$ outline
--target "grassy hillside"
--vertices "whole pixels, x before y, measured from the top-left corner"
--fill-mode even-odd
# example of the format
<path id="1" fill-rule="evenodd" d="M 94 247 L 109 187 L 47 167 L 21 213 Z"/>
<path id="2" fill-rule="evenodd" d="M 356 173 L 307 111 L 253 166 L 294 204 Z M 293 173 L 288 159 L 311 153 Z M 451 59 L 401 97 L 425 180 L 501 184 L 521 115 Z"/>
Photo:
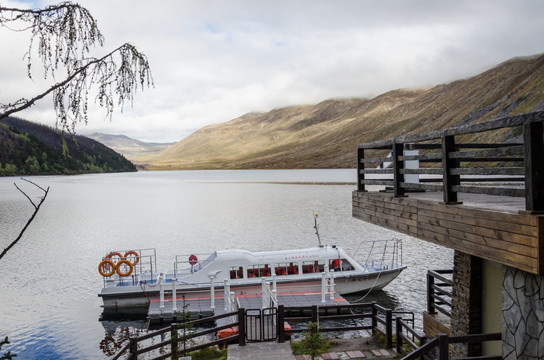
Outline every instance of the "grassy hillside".
<path id="1" fill-rule="evenodd" d="M 343 168 L 356 166 L 356 147 L 362 142 L 389 138 L 400 135 L 419 133 L 458 125 L 484 121 L 510 114 L 524 113 L 544 108 L 544 55 L 529 58 L 513 59 L 471 78 L 420 90 L 395 90 L 370 99 L 342 99 L 328 100 L 312 106 L 295 106 L 273 110 L 266 113 L 251 113 L 225 123 L 207 126 L 165 150 L 154 154 L 130 157 L 133 161 L 150 169 L 205 169 L 228 168 Z"/>
<path id="2" fill-rule="evenodd" d="M 135 166 L 122 156 L 97 141 L 81 136 L 73 136 L 66 134 L 62 134 L 58 131 L 49 127 L 12 117 L 0 120 L 0 176 L 27 175 L 68 174 L 136 171 Z"/>

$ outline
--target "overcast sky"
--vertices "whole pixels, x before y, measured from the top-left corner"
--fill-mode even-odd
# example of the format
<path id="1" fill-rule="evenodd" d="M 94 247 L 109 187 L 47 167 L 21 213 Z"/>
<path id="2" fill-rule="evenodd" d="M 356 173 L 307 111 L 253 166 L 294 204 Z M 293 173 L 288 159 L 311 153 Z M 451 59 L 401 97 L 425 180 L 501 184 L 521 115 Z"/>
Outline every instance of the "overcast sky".
<path id="1" fill-rule="evenodd" d="M 79 124 L 76 130 L 79 134 L 98 132 L 124 135 L 147 141 L 178 141 L 205 125 L 227 121 L 252 111 L 263 112 L 276 108 L 300 104 L 314 104 L 329 98 L 370 97 L 399 88 L 422 88 L 475 75 L 513 57 L 532 55 L 544 52 L 544 0 L 459 0 L 451 1 L 429 0 L 265 0 L 216 1 L 196 0 L 145 1 L 141 0 L 81 0 L 80 4 L 88 8 L 97 20 L 106 41 L 102 54 L 126 42 L 133 43 L 149 57 L 156 88 L 137 93 L 134 105 L 114 114 L 112 121 L 104 120 L 104 111 L 97 105 L 92 106 L 89 125 Z M 0 27 L 0 37 L 3 49 L 0 53 L 0 103 L 34 95 L 42 82 L 26 79 L 26 66 L 22 59 L 28 44 L 21 35 Z M 55 123 L 52 101 L 46 98 L 33 108 L 17 115 L 27 119 L 51 125 Z M 27 1 L 23 3 L 0 0 L 2 6 L 41 7 L 55 2 Z M 35 77 L 42 75 L 35 65 Z"/>

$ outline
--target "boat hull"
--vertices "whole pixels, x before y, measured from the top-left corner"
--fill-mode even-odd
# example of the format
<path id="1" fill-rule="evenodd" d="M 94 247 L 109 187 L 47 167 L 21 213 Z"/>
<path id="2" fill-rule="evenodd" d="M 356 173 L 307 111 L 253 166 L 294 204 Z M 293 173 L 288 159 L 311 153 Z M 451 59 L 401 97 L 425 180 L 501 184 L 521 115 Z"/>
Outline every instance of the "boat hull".
<path id="1" fill-rule="evenodd" d="M 99 295 L 103 300 L 104 311 L 111 314 L 140 313 L 146 313 L 150 302 L 160 298 L 159 286 L 147 287 L 140 285 L 105 288 Z M 346 295 L 366 291 L 380 290 L 387 285 L 399 275 L 405 267 L 372 273 L 346 275 L 341 273 L 330 273 L 334 278 L 335 292 L 341 295 Z M 321 293 L 322 285 L 321 277 L 311 279 L 277 282 L 277 294 L 312 293 Z M 189 287 L 176 285 L 176 298 L 180 301 L 184 296 L 186 300 L 199 299 L 210 299 L 211 295 L 210 286 Z M 239 284 L 231 284 L 230 291 L 234 292 L 235 296 L 260 295 L 262 290 L 262 279 L 253 283 Z M 167 283 L 164 287 L 166 301 L 172 301 L 172 287 Z M 215 299 L 223 299 L 224 290 L 223 286 L 215 286 Z"/>

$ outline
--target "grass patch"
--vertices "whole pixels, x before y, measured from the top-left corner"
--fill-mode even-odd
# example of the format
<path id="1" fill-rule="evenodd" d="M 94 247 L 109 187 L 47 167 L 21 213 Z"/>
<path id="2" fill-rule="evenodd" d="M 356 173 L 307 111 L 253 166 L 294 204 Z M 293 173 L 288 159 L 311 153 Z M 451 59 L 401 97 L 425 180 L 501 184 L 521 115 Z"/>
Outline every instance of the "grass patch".
<path id="1" fill-rule="evenodd" d="M 291 341 L 290 345 L 294 355 L 299 355 L 308 354 L 307 347 L 308 349 L 307 345 L 304 340 L 299 340 L 301 341 Z M 316 353 L 320 353 L 319 354 L 328 352 L 328 350 L 336 343 L 332 340 L 327 340 L 329 341 L 324 341 L 322 345 L 318 347 Z"/>
<path id="2" fill-rule="evenodd" d="M 220 350 L 215 346 L 211 347 L 209 347 L 193 352 L 192 351 L 189 355 L 191 356 L 192 360 L 226 360 L 227 358 L 227 349 L 221 350 Z"/>

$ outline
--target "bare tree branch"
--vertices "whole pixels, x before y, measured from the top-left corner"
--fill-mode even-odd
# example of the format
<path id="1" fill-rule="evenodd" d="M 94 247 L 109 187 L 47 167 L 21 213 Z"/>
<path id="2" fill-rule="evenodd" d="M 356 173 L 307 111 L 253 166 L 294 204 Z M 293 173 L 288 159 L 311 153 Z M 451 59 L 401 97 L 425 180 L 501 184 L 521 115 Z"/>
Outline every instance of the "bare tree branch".
<path id="1" fill-rule="evenodd" d="M 57 126 L 74 134 L 76 124 L 80 122 L 88 123 L 88 107 L 91 90 L 95 84 L 97 88 L 95 102 L 106 109 L 106 117 L 111 117 L 116 104 L 123 110 L 125 100 L 133 101 L 136 90 L 154 86 L 147 57 L 133 45 L 126 43 L 100 58 L 86 57 L 91 47 L 96 44 L 103 46 L 104 39 L 98 28 L 96 21 L 89 11 L 77 4 L 65 2 L 55 6 L 50 6 L 44 9 L 30 10 L 0 7 L 0 26 L 15 31 L 31 31 L 31 38 L 29 48 L 25 56 L 27 63 L 27 74 L 31 78 L 32 55 L 35 45 L 44 69 L 44 79 L 49 76 L 55 77 L 56 70 L 61 69 L 67 73 L 65 80 L 56 83 L 47 90 L 29 99 L 23 98 L 7 104 L 0 104 L 0 119 L 33 106 L 38 101 L 51 94 L 57 116 Z"/>
<path id="2" fill-rule="evenodd" d="M 35 209 L 34 213 L 32 215 L 17 237 L 8 247 L 4 249 L 0 255 L 0 261 L 4 257 L 9 250 L 21 239 L 24 233 L 30 224 L 31 224 L 39 210 L 41 206 L 45 200 L 49 190 L 49 186 L 45 189 L 38 185 L 26 179 L 21 179 L 28 182 L 32 184 L 41 190 L 44 194 L 37 205 L 33 202 L 27 194 L 23 191 L 14 183 L 15 187 L 31 202 Z"/>

